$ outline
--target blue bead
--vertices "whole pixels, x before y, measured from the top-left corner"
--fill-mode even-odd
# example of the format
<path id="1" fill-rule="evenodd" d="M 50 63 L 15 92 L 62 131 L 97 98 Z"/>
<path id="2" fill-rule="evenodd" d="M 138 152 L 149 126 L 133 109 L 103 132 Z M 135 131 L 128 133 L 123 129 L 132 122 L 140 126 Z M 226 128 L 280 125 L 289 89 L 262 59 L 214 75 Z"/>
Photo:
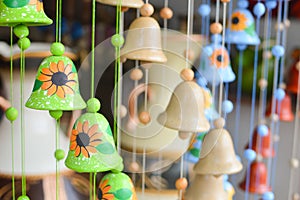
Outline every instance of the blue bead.
<path id="1" fill-rule="evenodd" d="M 234 107 L 232 102 L 228 100 L 226 100 L 222 102 L 222 108 L 223 112 L 227 114 L 232 112 L 233 108 Z"/>
<path id="2" fill-rule="evenodd" d="M 221 43 L 222 41 L 222 36 L 219 34 L 214 34 L 211 36 L 211 40 L 214 45 L 215 41 L 217 43 Z"/>
<path id="3" fill-rule="evenodd" d="M 227 174 L 224 174 L 223 176 L 223 180 L 226 181 L 228 181 L 229 177 Z"/>
<path id="4" fill-rule="evenodd" d="M 249 5 L 249 4 L 248 0 L 239 0 L 237 4 L 238 8 L 246 9 Z"/>
<path id="5" fill-rule="evenodd" d="M 211 56 L 213 54 L 213 50 L 212 47 L 208 46 L 204 47 L 203 52 L 206 54 L 204 55 Z"/>
<path id="6" fill-rule="evenodd" d="M 285 91 L 283 89 L 279 88 L 275 91 L 275 97 L 278 101 L 282 101 L 285 96 Z"/>
<path id="7" fill-rule="evenodd" d="M 198 9 L 199 16 L 200 15 L 203 17 L 208 16 L 210 14 L 211 10 L 210 6 L 206 4 L 201 4 Z"/>
<path id="8" fill-rule="evenodd" d="M 261 125 L 259 125 L 257 129 L 257 131 L 259 135 L 259 136 L 263 137 L 267 135 L 269 130 L 267 126 L 263 124 Z"/>
<path id="9" fill-rule="evenodd" d="M 255 160 L 256 156 L 256 152 L 254 150 L 250 149 L 246 149 L 244 152 L 244 157 L 248 160 L 246 161 L 251 162 Z"/>
<path id="10" fill-rule="evenodd" d="M 254 10 L 253 11 L 255 15 L 259 18 L 265 13 L 265 8 L 264 4 L 263 4 L 259 2 L 260 3 L 258 3 L 254 6 Z"/>
<path id="11" fill-rule="evenodd" d="M 272 192 L 267 192 L 262 195 L 262 200 L 274 200 L 274 193 Z"/>
<path id="12" fill-rule="evenodd" d="M 270 10 L 274 9 L 277 5 L 277 1 L 275 0 L 267 0 L 265 3 L 266 7 Z"/>
<path id="13" fill-rule="evenodd" d="M 275 45 L 272 49 L 272 53 L 275 57 L 279 58 L 277 57 L 282 57 L 284 55 L 285 51 L 284 47 L 280 45 Z"/>

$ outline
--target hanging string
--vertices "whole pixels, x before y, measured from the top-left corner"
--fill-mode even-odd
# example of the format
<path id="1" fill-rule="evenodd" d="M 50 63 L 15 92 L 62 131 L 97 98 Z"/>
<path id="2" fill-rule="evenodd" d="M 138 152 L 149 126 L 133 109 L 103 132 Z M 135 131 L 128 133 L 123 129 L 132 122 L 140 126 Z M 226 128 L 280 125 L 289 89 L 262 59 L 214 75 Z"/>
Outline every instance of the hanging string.
<path id="1" fill-rule="evenodd" d="M 25 164 L 25 135 L 24 116 L 24 85 L 25 67 L 25 57 L 22 43 L 21 43 L 20 47 L 21 51 L 20 56 L 20 101 L 21 125 L 20 124 L 21 131 L 21 158 L 22 184 L 22 195 L 25 196 L 26 194 L 26 183 Z"/>
<path id="2" fill-rule="evenodd" d="M 13 27 L 11 27 L 10 32 L 10 98 L 11 104 L 13 107 L 14 98 L 13 91 L 14 93 L 13 86 Z M 11 139 L 12 157 L 12 179 L 11 177 L 12 183 L 12 199 L 15 200 L 15 172 L 14 155 L 14 121 L 11 121 Z"/>
<path id="3" fill-rule="evenodd" d="M 91 89 L 90 94 L 91 92 L 91 98 L 93 98 L 95 94 L 94 93 L 94 84 L 95 74 L 94 76 L 95 70 L 95 27 L 96 9 L 96 1 L 94 0 L 92 2 L 92 16 L 91 33 L 91 85 Z"/>
<path id="4" fill-rule="evenodd" d="M 145 193 L 145 175 L 146 169 L 145 171 L 146 165 L 146 150 L 145 145 L 143 149 L 142 165 L 142 193 L 143 197 L 142 199 L 146 198 L 144 197 Z"/>
<path id="5" fill-rule="evenodd" d="M 59 179 L 60 175 L 59 166 L 59 162 L 57 158 L 56 160 L 56 199 L 59 199 Z M 56 149 L 59 149 L 60 145 L 59 133 L 61 132 L 59 132 L 60 126 L 60 119 L 57 119 L 56 122 Z"/>
<path id="6" fill-rule="evenodd" d="M 93 182 L 93 189 L 94 187 L 93 194 L 93 199 L 96 200 L 96 184 L 97 172 L 94 173 Z"/>
<path id="7" fill-rule="evenodd" d="M 292 155 L 292 159 L 297 157 L 296 156 L 298 151 L 298 131 L 300 127 L 299 128 L 300 104 L 300 70 L 299 63 L 297 63 L 298 75 L 298 87 L 296 109 L 296 116 L 294 128 L 293 138 Z M 294 174 L 296 169 L 291 167 L 290 172 L 289 179 L 289 183 L 288 198 L 286 199 L 290 199 L 292 196 L 292 188 L 295 176 Z"/>
<path id="8" fill-rule="evenodd" d="M 89 199 L 92 200 L 93 200 L 93 187 L 94 189 L 93 180 L 93 173 L 89 173 L 89 185 L 90 183 L 89 192 Z"/>
<path id="9" fill-rule="evenodd" d="M 287 27 L 285 24 L 288 20 L 288 13 L 289 1 L 284 1 L 283 21 L 284 27 L 284 28 L 282 32 L 282 39 L 281 43 L 284 48 L 285 49 L 286 49 L 287 31 Z M 276 165 L 278 157 L 276 156 L 275 156 L 273 161 L 270 180 L 271 186 L 272 187 L 274 188 L 275 181 Z M 279 81 L 279 85 L 282 86 L 283 85 L 284 71 L 285 60 L 285 56 L 282 56 L 281 60 L 280 61 L 280 66 Z M 275 130 L 274 136 L 278 136 L 279 138 L 280 125 L 280 121 L 278 121 L 276 125 Z M 279 144 L 277 141 L 273 146 L 274 146 L 274 150 L 275 154 L 278 152 Z M 278 104 L 278 113 L 282 112 L 281 111 L 281 104 Z"/>
<path id="10" fill-rule="evenodd" d="M 145 87 L 146 85 L 145 89 L 144 104 L 144 108 L 145 112 L 147 110 L 148 98 L 148 90 L 149 78 L 149 74 L 148 76 L 149 72 L 149 69 L 147 68 L 145 68 Z"/>
<path id="11" fill-rule="evenodd" d="M 186 60 L 186 66 L 184 67 L 188 68 L 189 66 L 189 55 L 190 43 L 189 39 L 191 34 L 192 34 L 193 30 L 193 18 L 194 4 L 194 0 L 188 0 L 188 9 L 187 26 L 187 35 L 186 52 L 185 58 Z"/>

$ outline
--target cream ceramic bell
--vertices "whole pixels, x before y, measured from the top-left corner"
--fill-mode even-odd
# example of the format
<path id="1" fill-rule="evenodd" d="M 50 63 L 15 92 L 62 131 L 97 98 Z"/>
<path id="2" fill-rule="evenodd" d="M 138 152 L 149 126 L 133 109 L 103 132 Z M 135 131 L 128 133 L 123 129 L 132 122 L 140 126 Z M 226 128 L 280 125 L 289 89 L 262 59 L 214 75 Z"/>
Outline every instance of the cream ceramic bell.
<path id="1" fill-rule="evenodd" d="M 199 175 L 199 174 L 195 176 L 194 180 L 189 188 L 188 188 L 186 193 L 184 197 L 185 200 L 228 200 L 228 195 L 226 191 L 224 190 L 223 181 L 223 176 L 220 176 L 216 177 L 212 175 Z"/>
<path id="2" fill-rule="evenodd" d="M 120 1 L 122 6 L 122 7 L 135 8 L 139 8 L 145 3 L 141 0 L 124 0 Z M 119 1 L 119 0 L 97 0 L 97 2 L 104 4 L 113 6 L 117 6 Z"/>
<path id="3" fill-rule="evenodd" d="M 172 95 L 168 105 L 165 111 L 158 116 L 158 122 L 168 128 L 177 130 L 181 133 L 189 133 L 204 132 L 209 130 L 210 126 L 208 121 L 205 117 L 204 111 L 205 109 L 205 98 L 203 89 L 196 83 L 192 81 L 184 81 L 177 86 L 174 91 Z"/>
<path id="4" fill-rule="evenodd" d="M 129 28 L 126 38 L 124 47 L 121 50 L 121 57 L 132 60 L 138 60 L 142 61 L 151 62 L 163 63 L 167 61 L 167 59 L 162 50 L 161 39 L 161 32 L 160 27 L 158 23 L 154 18 L 150 17 L 139 17 L 133 21 Z"/>
<path id="5" fill-rule="evenodd" d="M 197 174 L 210 174 L 214 175 L 227 174 L 233 174 L 238 172 L 242 170 L 242 164 L 237 160 L 232 141 L 231 137 L 228 131 L 223 128 L 225 124 L 225 120 L 221 118 L 215 121 L 215 126 L 216 128 L 212 130 L 208 133 L 204 139 L 201 150 L 199 162 L 195 165 L 194 170 Z"/>

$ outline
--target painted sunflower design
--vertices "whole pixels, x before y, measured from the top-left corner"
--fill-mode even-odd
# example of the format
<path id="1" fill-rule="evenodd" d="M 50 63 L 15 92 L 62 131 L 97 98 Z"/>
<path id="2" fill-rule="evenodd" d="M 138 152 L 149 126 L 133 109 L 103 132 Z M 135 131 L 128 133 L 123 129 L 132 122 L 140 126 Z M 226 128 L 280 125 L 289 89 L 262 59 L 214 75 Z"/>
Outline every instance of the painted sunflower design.
<path id="1" fill-rule="evenodd" d="M 97 151 L 96 147 L 100 144 L 102 140 L 100 139 L 102 135 L 102 133 L 98 132 L 98 125 L 96 124 L 90 127 L 88 121 L 82 122 L 84 123 L 78 122 L 78 123 L 76 128 L 72 130 L 70 149 L 72 151 L 76 150 L 75 151 L 75 156 L 78 157 L 81 153 L 84 157 L 89 158 L 91 153 L 96 153 Z"/>
<path id="2" fill-rule="evenodd" d="M 247 18 L 244 13 L 239 12 L 235 12 L 235 14 L 234 12 L 231 18 L 231 25 L 230 29 L 234 31 L 240 31 L 244 30 L 247 26 L 246 21 L 247 23 Z"/>
<path id="3" fill-rule="evenodd" d="M 216 66 L 218 68 L 226 68 L 229 64 L 229 56 L 225 49 L 219 48 L 215 50 L 214 50 L 213 54 L 210 56 L 210 60 L 212 64 Z"/>
<path id="4" fill-rule="evenodd" d="M 101 181 L 101 182 L 98 189 L 98 195 L 97 193 L 98 200 L 113 200 L 114 198 L 114 194 L 110 193 L 111 186 L 108 183 L 109 180 L 107 179 L 103 181 Z"/>
<path id="5" fill-rule="evenodd" d="M 43 0 L 30 0 L 29 5 L 36 5 L 36 8 L 38 12 L 43 11 Z"/>
<path id="6" fill-rule="evenodd" d="M 51 96 L 55 94 L 62 99 L 66 98 L 66 94 L 74 94 L 74 90 L 72 88 L 77 82 L 77 81 L 73 79 L 75 78 L 75 74 L 72 70 L 72 65 L 69 64 L 65 66 L 63 61 L 58 61 L 58 63 L 52 62 L 50 64 L 49 68 L 43 68 L 41 71 L 40 75 L 38 76 L 38 80 L 44 82 L 41 86 L 42 91 L 43 90 L 47 90 L 47 96 Z"/>

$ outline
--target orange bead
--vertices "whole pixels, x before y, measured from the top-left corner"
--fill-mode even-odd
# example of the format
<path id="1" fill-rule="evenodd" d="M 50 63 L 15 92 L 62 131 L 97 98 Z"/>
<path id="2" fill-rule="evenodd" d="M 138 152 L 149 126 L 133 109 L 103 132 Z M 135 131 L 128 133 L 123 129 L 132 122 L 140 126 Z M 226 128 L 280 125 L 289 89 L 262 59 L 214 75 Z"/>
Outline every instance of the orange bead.
<path id="1" fill-rule="evenodd" d="M 141 70 L 137 68 L 136 68 L 132 70 L 130 74 L 130 79 L 137 81 L 138 80 L 142 79 L 143 75 L 143 74 L 142 70 Z"/>
<path id="2" fill-rule="evenodd" d="M 166 7 L 165 7 L 161 9 L 160 14 L 161 18 L 166 19 L 171 19 L 173 16 L 173 12 L 170 8 Z"/>
<path id="3" fill-rule="evenodd" d="M 192 81 L 194 78 L 194 72 L 190 69 L 188 68 L 186 68 L 182 70 L 180 74 L 181 78 L 185 81 Z"/>
<path id="4" fill-rule="evenodd" d="M 188 184 L 188 182 L 186 178 L 180 178 L 176 180 L 175 186 L 177 190 L 185 190 L 187 188 Z"/>
<path id="5" fill-rule="evenodd" d="M 148 4 L 144 4 L 140 9 L 140 12 L 142 16 L 147 17 L 151 16 L 154 12 L 154 9 L 152 5 L 147 3 Z"/>
<path id="6" fill-rule="evenodd" d="M 151 118 L 149 112 L 145 111 L 144 111 L 140 113 L 139 118 L 140 122 L 146 125 L 147 124 L 150 122 Z"/>
<path id="7" fill-rule="evenodd" d="M 221 34 L 223 28 L 221 24 L 219 23 L 214 23 L 212 24 L 211 24 L 210 28 L 210 32 L 213 34 Z"/>
<path id="8" fill-rule="evenodd" d="M 129 9 L 129 7 L 121 7 L 121 11 L 123 12 L 127 12 Z"/>

